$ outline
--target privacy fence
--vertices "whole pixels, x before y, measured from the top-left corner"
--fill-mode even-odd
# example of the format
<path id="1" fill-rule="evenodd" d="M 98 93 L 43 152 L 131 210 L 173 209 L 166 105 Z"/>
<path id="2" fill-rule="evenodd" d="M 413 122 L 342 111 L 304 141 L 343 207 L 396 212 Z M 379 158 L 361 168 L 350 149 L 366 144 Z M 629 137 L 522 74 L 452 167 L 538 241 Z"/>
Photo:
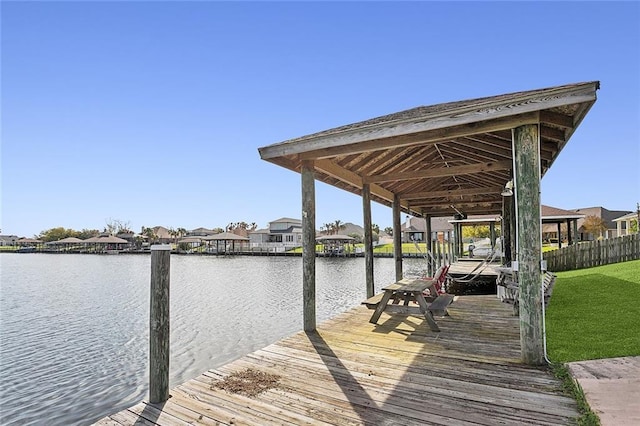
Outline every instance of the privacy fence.
<path id="1" fill-rule="evenodd" d="M 592 241 L 588 242 L 583 242 L 544 253 L 543 257 L 547 262 L 547 270 L 555 272 L 587 268 L 603 265 L 640 259 L 640 234 L 637 233 L 616 238 Z"/>

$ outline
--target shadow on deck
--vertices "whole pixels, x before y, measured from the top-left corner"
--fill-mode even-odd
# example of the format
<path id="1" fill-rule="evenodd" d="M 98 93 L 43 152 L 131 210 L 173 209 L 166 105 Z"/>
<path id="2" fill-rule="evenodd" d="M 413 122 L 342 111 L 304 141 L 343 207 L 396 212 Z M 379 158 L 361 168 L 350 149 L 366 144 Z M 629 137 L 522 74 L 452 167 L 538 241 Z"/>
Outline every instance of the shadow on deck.
<path id="1" fill-rule="evenodd" d="M 161 405 L 140 404 L 100 420 L 99 425 L 161 424 L 166 425 L 203 424 L 290 425 L 310 424 L 347 425 L 470 425 L 573 424 L 578 413 L 574 399 L 562 394 L 560 382 L 545 368 L 531 367 L 519 363 L 520 352 L 518 318 L 511 315 L 511 307 L 501 303 L 494 296 L 462 296 L 449 307 L 450 317 L 438 319 L 441 333 L 431 332 L 422 317 L 383 313 L 377 326 L 368 322 L 372 312 L 364 307 L 357 307 L 321 324 L 314 333 L 300 332 L 221 367 L 207 372 L 173 389 L 169 401 Z M 280 376 L 279 386 L 249 398 L 211 386 L 231 374 L 248 368 Z"/>

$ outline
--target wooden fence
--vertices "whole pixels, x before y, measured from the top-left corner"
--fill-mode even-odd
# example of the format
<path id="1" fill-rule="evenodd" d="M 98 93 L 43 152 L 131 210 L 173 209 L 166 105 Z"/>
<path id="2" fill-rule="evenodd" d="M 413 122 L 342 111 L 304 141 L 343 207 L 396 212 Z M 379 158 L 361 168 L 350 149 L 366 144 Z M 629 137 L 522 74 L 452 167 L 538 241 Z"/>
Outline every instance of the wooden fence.
<path id="1" fill-rule="evenodd" d="M 556 250 L 545 252 L 542 257 L 547 261 L 547 270 L 557 272 L 587 268 L 632 260 L 640 259 L 640 233 L 615 238 L 585 242 L 572 245 Z"/>

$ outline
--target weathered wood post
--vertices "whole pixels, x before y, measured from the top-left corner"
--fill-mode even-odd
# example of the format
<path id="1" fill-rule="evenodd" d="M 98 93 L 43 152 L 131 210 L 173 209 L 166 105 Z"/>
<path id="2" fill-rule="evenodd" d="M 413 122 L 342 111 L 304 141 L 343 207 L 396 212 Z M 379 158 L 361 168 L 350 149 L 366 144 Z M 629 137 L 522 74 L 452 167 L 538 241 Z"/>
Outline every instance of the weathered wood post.
<path id="1" fill-rule="evenodd" d="M 316 328 L 316 284 L 315 267 L 316 255 L 315 232 L 315 171 L 313 161 L 303 161 L 301 170 L 302 190 L 302 229 L 303 287 L 303 319 L 304 331 L 314 331 Z"/>
<path id="2" fill-rule="evenodd" d="M 517 218 L 518 242 L 517 242 L 521 348 L 523 362 L 532 365 L 544 365 L 544 349 L 542 333 L 542 321 L 541 240 L 540 185 L 539 129 L 537 124 L 529 124 L 516 127 L 513 132 L 514 145 Z"/>
<path id="3" fill-rule="evenodd" d="M 507 197 L 503 197 L 503 216 L 501 224 L 502 243 L 502 247 L 504 260 L 505 265 L 510 265 L 512 260 L 512 252 L 511 248 L 512 230 L 511 232 L 512 224 L 512 200 L 511 202 L 512 195 Z"/>
<path id="4" fill-rule="evenodd" d="M 462 257 L 464 253 L 464 246 L 462 232 L 462 224 L 460 223 L 456 223 L 455 226 L 457 250 L 458 257 Z"/>
<path id="5" fill-rule="evenodd" d="M 364 182 L 362 189 L 363 211 L 364 236 L 365 264 L 366 296 L 369 298 L 374 296 L 374 275 L 373 252 L 372 224 L 371 213 L 370 190 L 370 185 Z"/>
<path id="6" fill-rule="evenodd" d="M 170 338 L 170 245 L 152 245 L 151 250 L 151 280 L 150 303 L 150 354 L 149 403 L 160 403 L 169 399 L 169 362 Z"/>
<path id="7" fill-rule="evenodd" d="M 496 235 L 495 228 L 495 222 L 490 222 L 490 226 L 489 224 L 490 230 L 490 246 L 492 250 L 495 250 L 496 247 L 495 246 Z"/>
<path id="8" fill-rule="evenodd" d="M 401 209 L 400 198 L 395 194 L 392 209 L 393 219 L 393 230 L 395 273 L 396 281 L 400 281 L 403 277 L 403 269 L 402 246 L 401 221 Z"/>
<path id="9" fill-rule="evenodd" d="M 431 216 L 426 214 L 425 219 L 426 228 L 425 231 L 425 251 L 428 253 L 425 253 L 425 259 L 427 262 L 427 276 L 432 277 L 434 272 L 429 255 L 430 246 L 432 229 L 431 222 Z"/>

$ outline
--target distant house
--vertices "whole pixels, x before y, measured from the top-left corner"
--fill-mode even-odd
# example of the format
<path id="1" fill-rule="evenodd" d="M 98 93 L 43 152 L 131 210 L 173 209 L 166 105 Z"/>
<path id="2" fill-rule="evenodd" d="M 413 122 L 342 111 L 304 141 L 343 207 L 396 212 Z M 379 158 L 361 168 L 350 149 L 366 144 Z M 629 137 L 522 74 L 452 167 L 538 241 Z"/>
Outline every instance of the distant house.
<path id="1" fill-rule="evenodd" d="M 18 236 L 14 235 L 0 235 L 0 246 L 14 246 L 19 238 Z"/>
<path id="2" fill-rule="evenodd" d="M 199 228 L 194 229 L 187 232 L 186 237 L 208 236 L 217 234 L 218 232 L 203 227 L 199 227 Z"/>
<path id="3" fill-rule="evenodd" d="M 175 238 L 170 233 L 168 229 L 162 226 L 156 226 L 152 228 L 157 238 L 156 243 L 163 244 L 168 244 L 174 241 Z"/>
<path id="4" fill-rule="evenodd" d="M 601 235 L 594 235 L 588 232 L 584 227 L 584 222 L 588 216 L 594 216 L 603 220 L 607 229 L 602 234 L 602 238 L 613 238 L 618 236 L 617 225 L 614 220 L 632 212 L 629 211 L 611 211 L 603 207 L 591 207 L 589 208 L 584 208 L 574 209 L 575 212 L 585 215 L 583 219 L 578 219 L 577 225 L 580 236 L 580 240 L 587 241 L 598 239 Z"/>
<path id="5" fill-rule="evenodd" d="M 121 232 L 116 235 L 117 238 L 120 238 L 125 240 L 130 243 L 133 243 L 136 237 L 136 235 L 134 232 L 130 231 L 125 231 L 127 232 Z"/>
<path id="6" fill-rule="evenodd" d="M 356 237 L 356 239 L 361 241 L 364 237 L 364 229 L 362 226 L 358 225 L 348 222 L 349 223 L 343 223 L 337 233 L 338 234 Z M 331 235 L 328 231 L 321 231 L 316 234 L 319 236 Z"/>
<path id="7" fill-rule="evenodd" d="M 401 225 L 401 241 L 405 243 L 408 242 L 422 242 L 426 241 L 426 218 L 407 217 L 406 222 Z M 431 231 L 434 233 L 438 233 L 438 239 L 442 241 L 444 238 L 444 233 L 453 231 L 453 225 L 448 222 L 454 218 L 452 217 L 431 217 Z"/>
<path id="8" fill-rule="evenodd" d="M 622 236 L 631 234 L 631 230 L 632 222 L 636 224 L 636 232 L 638 232 L 638 228 L 637 223 L 638 225 L 639 214 L 636 212 L 632 212 L 612 220 L 616 225 L 616 236 Z"/>
<path id="9" fill-rule="evenodd" d="M 252 248 L 258 248 L 267 249 L 275 251 L 285 251 L 302 245 L 302 220 L 289 218 L 284 217 L 270 222 L 268 228 L 255 230 L 248 233 L 250 244 Z"/>

